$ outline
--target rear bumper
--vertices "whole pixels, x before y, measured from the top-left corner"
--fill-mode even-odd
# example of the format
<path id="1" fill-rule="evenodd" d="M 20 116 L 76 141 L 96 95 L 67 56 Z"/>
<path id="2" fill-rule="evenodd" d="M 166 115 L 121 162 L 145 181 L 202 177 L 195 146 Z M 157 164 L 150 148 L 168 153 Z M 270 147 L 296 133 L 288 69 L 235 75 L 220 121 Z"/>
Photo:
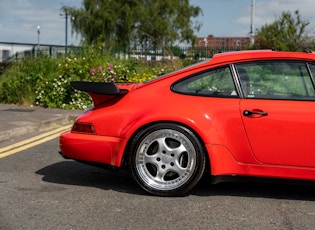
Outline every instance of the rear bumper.
<path id="1" fill-rule="evenodd" d="M 68 159 L 70 159 L 65 155 L 64 155 L 62 151 L 59 151 L 59 153 L 63 158 Z"/>
<path id="2" fill-rule="evenodd" d="M 64 158 L 77 160 L 82 161 L 86 161 L 105 164 L 112 165 L 117 167 L 121 166 L 124 149 L 126 144 L 127 140 L 121 138 L 95 135 L 80 134 L 76 133 L 67 132 L 60 135 L 59 141 L 60 153 Z"/>

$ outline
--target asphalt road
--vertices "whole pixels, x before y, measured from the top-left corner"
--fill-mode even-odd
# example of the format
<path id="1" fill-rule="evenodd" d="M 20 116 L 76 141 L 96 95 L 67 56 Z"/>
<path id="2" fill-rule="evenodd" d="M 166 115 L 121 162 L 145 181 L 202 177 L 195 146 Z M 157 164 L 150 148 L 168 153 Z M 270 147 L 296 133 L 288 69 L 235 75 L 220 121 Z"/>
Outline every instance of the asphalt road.
<path id="1" fill-rule="evenodd" d="M 254 182 L 248 183 L 223 183 L 214 185 L 210 185 L 210 178 L 205 177 L 191 193 L 184 197 L 159 197 L 148 195 L 135 183 L 127 171 L 112 172 L 86 165 L 70 160 L 65 160 L 58 155 L 58 138 L 49 141 L 19 152 L 0 158 L 0 230 L 31 229 L 172 229 L 304 229 L 315 229 L 315 184 L 306 185 L 263 183 Z M 1 143 L 0 147 L 13 144 L 13 142 Z"/>

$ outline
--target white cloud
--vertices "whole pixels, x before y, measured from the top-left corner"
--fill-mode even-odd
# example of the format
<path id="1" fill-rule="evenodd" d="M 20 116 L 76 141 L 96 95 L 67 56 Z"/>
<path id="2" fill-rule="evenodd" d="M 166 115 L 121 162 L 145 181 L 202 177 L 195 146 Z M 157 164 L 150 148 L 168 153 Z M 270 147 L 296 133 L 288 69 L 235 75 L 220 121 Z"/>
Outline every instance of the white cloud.
<path id="1" fill-rule="evenodd" d="M 56 1 L 44 0 L 40 1 L 32 0 L 24 0 L 10 1 L 0 0 L 0 41 L 14 42 L 37 43 L 37 26 L 40 25 L 40 43 L 63 45 L 65 42 L 65 19 L 60 16 L 62 4 Z M 71 41 L 71 33 L 69 28 L 69 45 L 73 42 L 79 43 L 73 38 Z"/>

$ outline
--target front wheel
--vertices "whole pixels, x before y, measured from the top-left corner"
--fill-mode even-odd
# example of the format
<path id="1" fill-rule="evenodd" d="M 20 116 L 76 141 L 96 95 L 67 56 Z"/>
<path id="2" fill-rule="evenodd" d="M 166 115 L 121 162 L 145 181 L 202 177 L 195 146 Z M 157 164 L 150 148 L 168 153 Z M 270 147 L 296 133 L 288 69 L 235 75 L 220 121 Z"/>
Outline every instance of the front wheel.
<path id="1" fill-rule="evenodd" d="M 152 194 L 162 196 L 178 196 L 186 193 L 195 186 L 203 174 L 205 167 L 205 154 L 203 146 L 192 131 L 180 125 L 164 123 L 153 125 L 143 130 L 136 135 L 132 142 L 128 161 L 134 178 L 141 187 Z"/>

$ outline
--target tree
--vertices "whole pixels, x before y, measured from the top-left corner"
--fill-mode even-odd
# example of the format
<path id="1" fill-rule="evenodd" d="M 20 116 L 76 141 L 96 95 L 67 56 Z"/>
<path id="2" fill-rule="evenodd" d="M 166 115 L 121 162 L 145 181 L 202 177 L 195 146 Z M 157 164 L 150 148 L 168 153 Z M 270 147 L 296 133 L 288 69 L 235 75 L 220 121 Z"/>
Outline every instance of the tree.
<path id="1" fill-rule="evenodd" d="M 200 24 L 193 25 L 191 18 L 197 17 L 202 12 L 200 8 L 194 6 L 190 6 L 189 0 L 175 0 L 171 1 L 159 0 L 143 0 L 143 13 L 138 23 L 137 30 L 137 37 L 140 43 L 148 42 L 154 46 L 162 47 L 167 46 L 171 44 L 176 41 L 194 43 L 196 38 L 194 35 L 194 31 L 198 31 L 200 28 Z"/>
<path id="2" fill-rule="evenodd" d="M 140 0 L 84 0 L 81 9 L 79 9 L 68 7 L 63 7 L 62 10 L 70 15 L 71 15 L 71 21 L 73 30 L 80 34 L 85 42 L 88 44 L 93 44 L 97 42 L 102 42 L 111 43 L 114 41 L 119 45 L 123 46 L 129 44 L 130 36 L 131 34 L 133 17 Z"/>
<path id="3" fill-rule="evenodd" d="M 283 12 L 282 15 L 271 24 L 266 24 L 258 31 L 256 40 L 254 48 L 259 49 L 274 49 L 282 51 L 299 51 L 305 48 L 303 44 L 305 37 L 305 29 L 309 23 L 308 21 L 302 21 L 298 10 L 296 10 L 293 15 L 289 12 Z"/>
<path id="4" fill-rule="evenodd" d="M 89 44 L 97 43 L 97 41 L 106 42 L 106 43 L 126 47 L 133 43 L 137 43 L 162 47 L 171 44 L 176 41 L 184 41 L 192 43 L 195 41 L 194 31 L 200 30 L 200 23 L 196 22 L 195 25 L 190 19 L 196 17 L 202 13 L 200 7 L 191 6 L 188 0 L 174 0 L 170 1 L 160 0 L 83 0 L 82 8 L 78 9 L 69 7 L 63 7 L 62 10 L 72 16 L 71 19 L 73 30 L 81 35 L 84 41 Z"/>

